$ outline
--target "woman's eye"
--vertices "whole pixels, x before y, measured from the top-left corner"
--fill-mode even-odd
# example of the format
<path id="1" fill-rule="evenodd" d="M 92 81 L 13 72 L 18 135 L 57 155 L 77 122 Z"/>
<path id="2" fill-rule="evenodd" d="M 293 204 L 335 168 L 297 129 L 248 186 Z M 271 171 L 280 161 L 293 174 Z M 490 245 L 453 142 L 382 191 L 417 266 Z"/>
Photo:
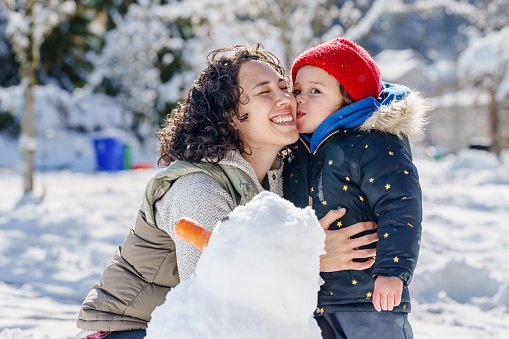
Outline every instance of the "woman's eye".
<path id="1" fill-rule="evenodd" d="M 295 90 L 294 88 L 293 93 L 293 95 L 298 95 L 302 92 L 299 90 Z"/>
<path id="2" fill-rule="evenodd" d="M 317 94 L 321 93 L 318 89 L 314 88 L 311 90 L 312 95 L 313 94 Z"/>
<path id="3" fill-rule="evenodd" d="M 290 90 L 289 89 L 288 87 L 281 87 L 281 90 L 286 92 Z"/>

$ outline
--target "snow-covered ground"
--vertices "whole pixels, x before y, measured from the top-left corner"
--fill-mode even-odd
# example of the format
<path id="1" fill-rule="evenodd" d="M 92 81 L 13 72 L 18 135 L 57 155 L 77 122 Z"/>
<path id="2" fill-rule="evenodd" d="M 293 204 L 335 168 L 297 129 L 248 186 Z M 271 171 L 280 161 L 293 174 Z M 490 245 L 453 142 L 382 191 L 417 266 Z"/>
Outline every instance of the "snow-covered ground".
<path id="1" fill-rule="evenodd" d="M 75 323 L 80 304 L 91 287 L 99 278 L 117 245 L 121 245 L 135 219 L 145 185 L 158 170 L 154 169 L 124 171 L 115 173 L 75 173 L 64 171 L 36 175 L 36 196 L 44 195 L 42 202 L 28 202 L 18 204 L 22 195 L 22 180 L 18 170 L 0 170 L 0 339 L 50 338 L 54 339 L 71 338 L 78 332 Z M 465 151 L 456 156 L 450 156 L 438 161 L 421 158 L 416 159 L 424 195 L 424 214 L 422 247 L 418 266 L 411 286 L 413 309 L 410 318 L 417 339 L 449 338 L 506 338 L 509 328 L 509 263 L 506 259 L 509 239 L 505 232 L 509 232 L 509 154 L 505 154 L 499 161 L 490 154 L 480 151 Z"/>

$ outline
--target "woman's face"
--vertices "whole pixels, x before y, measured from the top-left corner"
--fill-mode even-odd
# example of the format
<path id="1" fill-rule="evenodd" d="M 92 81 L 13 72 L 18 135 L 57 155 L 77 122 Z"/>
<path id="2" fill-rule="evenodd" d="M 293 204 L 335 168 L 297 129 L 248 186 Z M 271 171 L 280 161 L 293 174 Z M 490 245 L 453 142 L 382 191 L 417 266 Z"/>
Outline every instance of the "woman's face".
<path id="1" fill-rule="evenodd" d="M 243 140 L 250 146 L 252 151 L 261 150 L 269 150 L 278 152 L 284 146 L 295 142 L 298 138 L 298 133 L 295 121 L 296 107 L 296 101 L 289 89 L 285 78 L 274 70 L 270 65 L 264 62 L 251 60 L 242 64 L 238 74 L 239 84 L 243 90 L 239 106 L 239 117 L 248 114 L 247 120 L 240 121 L 234 117 L 234 122 L 238 129 Z"/>

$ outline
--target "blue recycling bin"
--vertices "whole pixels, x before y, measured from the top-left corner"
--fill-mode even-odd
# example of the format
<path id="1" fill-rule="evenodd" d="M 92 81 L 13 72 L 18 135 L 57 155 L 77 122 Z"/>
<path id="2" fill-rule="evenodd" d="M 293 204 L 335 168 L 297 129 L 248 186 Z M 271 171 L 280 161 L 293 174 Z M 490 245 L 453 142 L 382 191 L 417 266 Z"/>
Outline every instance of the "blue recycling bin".
<path id="1" fill-rule="evenodd" d="M 124 169 L 124 145 L 122 141 L 118 139 L 114 138 L 99 138 L 93 140 L 94 147 L 96 152 L 97 166 L 98 169 L 104 171 L 116 171 Z"/>

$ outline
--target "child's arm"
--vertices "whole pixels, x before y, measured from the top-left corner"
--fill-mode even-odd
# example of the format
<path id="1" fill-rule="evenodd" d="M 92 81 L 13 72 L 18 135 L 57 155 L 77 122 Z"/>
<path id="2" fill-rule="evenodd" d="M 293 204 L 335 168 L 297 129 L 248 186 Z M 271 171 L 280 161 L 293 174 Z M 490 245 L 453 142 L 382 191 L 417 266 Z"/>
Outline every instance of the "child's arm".
<path id="1" fill-rule="evenodd" d="M 376 310 L 379 312 L 382 310 L 387 311 L 392 311 L 394 307 L 400 305 L 403 286 L 403 283 L 401 279 L 397 277 L 388 277 L 378 276 L 376 279 L 374 289 L 372 302 Z"/>
<path id="2" fill-rule="evenodd" d="M 412 162 L 412 157 L 408 141 L 391 134 L 372 137 L 364 151 L 359 166 L 361 187 L 368 201 L 373 212 L 378 218 L 378 232 L 377 254 L 372 274 L 377 276 L 401 278 L 404 287 L 409 283 L 416 265 L 420 246 L 422 210 L 422 196 L 416 167 Z"/>

